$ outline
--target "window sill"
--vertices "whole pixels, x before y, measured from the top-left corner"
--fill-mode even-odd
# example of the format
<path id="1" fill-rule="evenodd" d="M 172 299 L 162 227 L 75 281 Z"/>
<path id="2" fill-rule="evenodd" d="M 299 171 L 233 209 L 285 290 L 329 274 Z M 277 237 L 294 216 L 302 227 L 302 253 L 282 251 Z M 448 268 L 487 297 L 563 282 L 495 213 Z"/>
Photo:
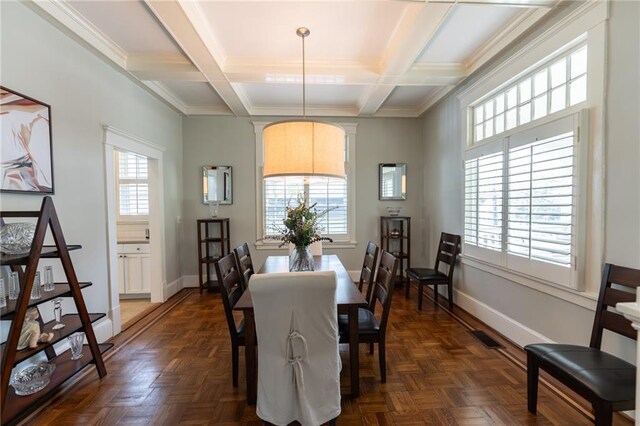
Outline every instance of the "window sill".
<path id="1" fill-rule="evenodd" d="M 596 307 L 596 303 L 598 295 L 594 293 L 583 292 L 561 286 L 533 277 L 518 273 L 512 270 L 486 262 L 486 261 L 467 255 L 461 254 L 461 263 L 470 267 L 475 268 L 494 275 L 500 277 L 560 299 L 587 309 L 595 311 Z"/>
<path id="2" fill-rule="evenodd" d="M 357 241 L 337 241 L 335 242 L 323 242 L 323 248 L 330 249 L 355 249 L 357 245 Z M 279 242 L 267 242 L 258 241 L 254 245 L 257 250 L 284 250 L 288 251 L 288 243 L 281 247 Z"/>

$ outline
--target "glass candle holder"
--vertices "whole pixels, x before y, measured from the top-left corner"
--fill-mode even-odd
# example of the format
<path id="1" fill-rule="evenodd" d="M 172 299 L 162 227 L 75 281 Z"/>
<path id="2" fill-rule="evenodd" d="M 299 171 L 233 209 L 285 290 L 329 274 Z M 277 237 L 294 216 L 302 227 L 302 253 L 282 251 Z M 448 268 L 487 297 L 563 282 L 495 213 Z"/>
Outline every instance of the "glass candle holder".
<path id="1" fill-rule="evenodd" d="M 69 344 L 71 349 L 71 359 L 74 360 L 80 359 L 83 355 L 82 351 L 84 339 L 84 332 L 76 332 L 68 337 Z"/>
<path id="2" fill-rule="evenodd" d="M 10 300 L 14 300 L 18 299 L 19 294 L 20 290 L 19 280 L 18 273 L 16 272 L 11 272 L 9 275 L 9 298 Z"/>
<path id="3" fill-rule="evenodd" d="M 35 276 L 31 291 L 30 298 L 30 299 L 35 300 L 40 299 L 41 297 L 41 284 L 40 273 L 38 270 L 35 274 Z"/>
<path id="4" fill-rule="evenodd" d="M 44 271 L 44 291 L 47 292 L 55 290 L 55 286 L 53 276 L 52 267 L 50 266 L 45 266 Z"/>
<path id="5" fill-rule="evenodd" d="M 4 280 L 3 278 L 0 278 L 0 307 L 4 307 L 7 305 L 6 296 L 6 292 Z"/>
<path id="6" fill-rule="evenodd" d="M 62 308 L 61 305 L 62 299 L 58 298 L 53 300 L 53 307 L 55 320 L 56 322 L 52 329 L 55 330 L 61 329 L 65 327 L 65 324 L 61 323 L 62 312 Z"/>

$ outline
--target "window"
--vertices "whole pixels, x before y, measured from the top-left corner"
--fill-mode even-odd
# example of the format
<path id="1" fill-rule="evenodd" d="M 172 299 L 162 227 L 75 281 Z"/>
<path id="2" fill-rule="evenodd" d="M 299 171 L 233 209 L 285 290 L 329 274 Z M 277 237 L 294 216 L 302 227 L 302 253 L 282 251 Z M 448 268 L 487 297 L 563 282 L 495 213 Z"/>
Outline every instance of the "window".
<path id="1" fill-rule="evenodd" d="M 550 61 L 513 83 L 509 86 L 472 107 L 473 127 L 473 142 L 481 141 L 554 113 L 568 108 L 586 100 L 587 94 L 587 45 L 583 43 Z"/>
<path id="2" fill-rule="evenodd" d="M 577 203 L 579 183 L 577 169 L 579 124 L 582 119 L 580 114 L 574 114 L 537 127 L 512 134 L 491 144 L 468 150 L 465 162 L 465 251 L 470 254 L 516 271 L 564 285 L 573 286 L 575 262 Z"/>
<path id="3" fill-rule="evenodd" d="M 116 151 L 117 179 L 118 217 L 126 219 L 147 219 L 149 212 L 149 195 L 148 172 L 148 162 L 146 157 L 129 152 L 120 152 Z"/>
<path id="4" fill-rule="evenodd" d="M 269 123 L 263 122 L 255 122 L 254 126 L 256 130 L 256 169 L 257 201 L 257 248 L 273 248 L 278 242 L 264 241 L 265 236 L 278 234 L 286 214 L 286 207 L 295 203 L 298 197 L 305 199 L 310 205 L 316 203 L 315 208 L 320 211 L 331 209 L 320 223 L 323 229 L 322 234 L 333 239 L 333 246 L 355 247 L 355 228 L 353 219 L 355 215 L 355 203 L 354 199 L 355 185 L 352 173 L 355 168 L 354 158 L 355 150 L 355 124 L 339 123 L 345 130 L 346 137 L 345 144 L 345 167 L 347 174 L 346 178 L 340 178 L 316 176 L 291 176 L 262 178 L 263 151 L 262 130 Z"/>
<path id="5" fill-rule="evenodd" d="M 344 239 L 348 234 L 348 209 L 347 180 L 339 178 L 291 176 L 287 177 L 274 177 L 264 179 L 264 199 L 265 235 L 271 235 L 278 234 L 283 220 L 286 216 L 286 207 L 295 202 L 300 196 L 310 205 L 316 204 L 315 208 L 319 211 L 331 209 L 320 221 L 323 235 L 336 239 Z"/>

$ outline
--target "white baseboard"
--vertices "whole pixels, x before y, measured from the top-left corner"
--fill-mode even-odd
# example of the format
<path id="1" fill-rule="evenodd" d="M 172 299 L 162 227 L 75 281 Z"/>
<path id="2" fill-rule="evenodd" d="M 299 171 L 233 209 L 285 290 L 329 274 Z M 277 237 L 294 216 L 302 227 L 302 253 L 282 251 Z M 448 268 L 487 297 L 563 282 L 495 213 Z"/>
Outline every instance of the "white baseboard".
<path id="1" fill-rule="evenodd" d="M 355 270 L 357 271 L 348 271 L 348 273 L 350 276 L 352 280 L 352 281 L 357 283 L 359 281 L 361 272 L 360 270 Z"/>
<path id="2" fill-rule="evenodd" d="M 111 318 L 106 317 L 93 324 L 94 333 L 98 342 L 100 343 L 104 342 L 114 336 L 113 323 Z M 119 305 L 117 308 L 119 316 Z"/>
<path id="3" fill-rule="evenodd" d="M 169 299 L 171 297 L 181 290 L 183 287 L 183 278 L 185 277 L 179 277 L 179 278 L 168 284 L 165 288 L 165 300 Z"/>
<path id="4" fill-rule="evenodd" d="M 198 288 L 199 286 L 199 279 L 198 275 L 183 275 L 182 278 L 182 288 Z"/>
<path id="5" fill-rule="evenodd" d="M 455 304 L 520 346 L 523 347 L 528 344 L 535 343 L 555 343 L 554 341 L 520 323 L 472 297 L 458 290 L 454 289 L 455 295 Z"/>

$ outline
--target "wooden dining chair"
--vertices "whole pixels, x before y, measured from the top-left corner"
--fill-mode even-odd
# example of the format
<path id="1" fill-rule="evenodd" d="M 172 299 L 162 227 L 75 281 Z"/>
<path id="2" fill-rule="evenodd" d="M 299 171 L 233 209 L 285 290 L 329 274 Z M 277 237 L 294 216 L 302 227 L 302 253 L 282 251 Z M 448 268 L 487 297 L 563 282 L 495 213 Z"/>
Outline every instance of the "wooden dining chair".
<path id="1" fill-rule="evenodd" d="M 377 245 L 370 241 L 369 241 L 366 249 L 358 285 L 359 289 L 362 293 L 365 283 L 367 287 L 366 301 L 370 302 L 372 293 L 375 270 L 379 249 Z"/>
<path id="2" fill-rule="evenodd" d="M 408 268 L 406 271 L 409 282 L 406 288 L 406 298 L 409 298 L 410 294 L 411 281 L 414 280 L 418 282 L 418 309 L 422 310 L 423 285 L 434 285 L 434 301 L 437 306 L 438 293 L 437 289 L 438 285 L 447 285 L 448 289 L 448 301 L 449 309 L 453 310 L 453 293 L 452 282 L 457 256 L 460 250 L 461 236 L 442 232 L 441 235 L 434 268 Z M 447 274 L 440 272 L 439 268 L 441 263 L 447 264 L 448 268 Z"/>
<path id="3" fill-rule="evenodd" d="M 590 402 L 594 408 L 596 425 L 612 425 L 613 411 L 633 410 L 635 406 L 635 392 L 636 366 L 601 350 L 603 331 L 606 329 L 631 339 L 637 340 L 637 332 L 633 328 L 630 321 L 614 310 L 617 303 L 626 302 L 635 302 L 637 289 L 640 285 L 640 270 L 622 267 L 611 264 L 605 264 L 599 296 L 596 307 L 595 317 L 589 346 L 583 346 L 563 344 L 533 344 L 525 346 L 527 357 L 527 391 L 529 412 L 536 415 L 537 407 L 538 376 L 540 367 L 568 387 Z"/>
<path id="4" fill-rule="evenodd" d="M 381 378 L 382 383 L 386 382 L 385 342 L 386 334 L 386 328 L 391 307 L 391 303 L 399 260 L 389 253 L 383 250 L 375 279 L 373 283 L 372 297 L 367 308 L 359 308 L 358 313 L 358 328 L 359 343 L 378 343 L 378 349 Z M 340 315 L 338 319 L 340 330 L 340 343 L 348 343 L 350 340 L 348 323 L 348 319 Z M 382 305 L 382 312 L 379 321 L 375 316 L 375 309 L 378 302 Z"/>
<path id="5" fill-rule="evenodd" d="M 238 386 L 239 346 L 245 346 L 245 324 L 243 319 L 236 325 L 232 312 L 233 307 L 241 296 L 244 290 L 241 277 L 234 252 L 225 256 L 215 263 L 215 267 L 220 291 L 230 335 L 232 347 L 232 380 L 234 388 Z"/>
<path id="6" fill-rule="evenodd" d="M 242 283 L 243 291 L 248 287 L 249 280 L 252 274 L 253 275 L 255 271 L 253 265 L 251 256 L 248 245 L 246 242 L 241 245 L 235 248 L 234 251 Z"/>

